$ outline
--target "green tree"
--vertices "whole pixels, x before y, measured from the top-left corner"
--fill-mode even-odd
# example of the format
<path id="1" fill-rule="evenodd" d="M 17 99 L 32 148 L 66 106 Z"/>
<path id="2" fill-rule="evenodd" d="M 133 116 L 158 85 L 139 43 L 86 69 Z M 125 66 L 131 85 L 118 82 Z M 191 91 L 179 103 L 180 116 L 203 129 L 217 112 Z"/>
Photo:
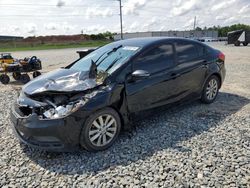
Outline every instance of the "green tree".
<path id="1" fill-rule="evenodd" d="M 228 32 L 238 30 L 242 30 L 240 29 L 246 30 L 250 30 L 250 25 L 240 24 L 233 24 L 235 25 L 220 27 L 222 26 L 217 26 L 207 27 L 209 28 L 205 27 L 204 26 L 203 30 L 217 30 L 218 32 L 218 36 L 221 37 L 226 37 Z"/>
<path id="2" fill-rule="evenodd" d="M 197 26 L 195 30 L 198 31 L 202 31 L 202 28 L 198 27 Z"/>

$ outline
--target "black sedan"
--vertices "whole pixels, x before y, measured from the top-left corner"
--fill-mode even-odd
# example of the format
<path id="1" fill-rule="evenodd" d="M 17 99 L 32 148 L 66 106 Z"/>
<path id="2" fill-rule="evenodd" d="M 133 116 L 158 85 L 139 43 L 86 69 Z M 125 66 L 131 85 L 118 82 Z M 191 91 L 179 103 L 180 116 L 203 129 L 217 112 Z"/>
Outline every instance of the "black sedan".
<path id="1" fill-rule="evenodd" d="M 63 151 L 82 147 L 90 151 L 96 151 L 103 150 L 111 146 L 117 138 L 121 130 L 130 128 L 131 115 L 149 109 L 182 101 L 199 99 L 204 103 L 212 103 L 216 98 L 225 76 L 224 54 L 219 51 L 199 42 L 182 38 L 141 38 L 115 42 L 102 47 L 66 67 L 48 73 L 38 77 L 24 86 L 11 112 L 11 119 L 14 131 L 20 140 L 28 145 L 46 150 Z"/>

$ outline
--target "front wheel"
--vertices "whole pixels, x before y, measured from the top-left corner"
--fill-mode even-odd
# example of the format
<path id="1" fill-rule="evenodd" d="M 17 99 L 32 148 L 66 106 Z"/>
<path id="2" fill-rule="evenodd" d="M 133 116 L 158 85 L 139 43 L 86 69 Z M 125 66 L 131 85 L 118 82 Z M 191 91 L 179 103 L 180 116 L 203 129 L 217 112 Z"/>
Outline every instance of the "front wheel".
<path id="1" fill-rule="evenodd" d="M 119 114 L 114 110 L 111 108 L 105 108 L 91 115 L 86 121 L 81 133 L 80 143 L 86 150 L 91 151 L 99 151 L 104 150 L 111 146 L 117 138 L 120 132 L 121 128 L 121 122 Z"/>
<path id="2" fill-rule="evenodd" d="M 206 82 L 203 89 L 202 94 L 201 101 L 204 103 L 208 104 L 213 103 L 216 98 L 218 94 L 220 85 L 220 81 L 218 77 L 214 75 L 212 75 Z"/>

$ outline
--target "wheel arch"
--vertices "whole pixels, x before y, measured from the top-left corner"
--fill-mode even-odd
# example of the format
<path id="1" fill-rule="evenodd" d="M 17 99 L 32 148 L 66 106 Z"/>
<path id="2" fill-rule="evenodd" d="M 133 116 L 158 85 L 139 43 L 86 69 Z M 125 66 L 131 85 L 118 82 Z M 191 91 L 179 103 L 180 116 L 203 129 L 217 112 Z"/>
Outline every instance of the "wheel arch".
<path id="1" fill-rule="evenodd" d="M 112 105 L 107 107 L 111 108 L 117 112 L 120 118 L 121 124 L 122 129 L 126 129 L 127 128 L 127 124 L 126 117 L 123 116 L 121 111 L 116 105 Z"/>
<path id="2" fill-rule="evenodd" d="M 214 76 L 218 77 L 220 84 L 219 82 L 220 86 L 219 84 L 219 90 L 221 88 L 222 84 L 222 79 L 220 74 L 218 73 L 214 73 L 210 75 L 207 79 L 208 79 L 212 76 Z M 207 81 L 207 80 L 206 79 L 206 81 Z"/>
<path id="3" fill-rule="evenodd" d="M 88 113 L 86 114 L 86 118 L 87 118 L 92 114 L 96 112 L 105 108 L 111 108 L 117 112 L 120 118 L 122 128 L 126 129 L 126 130 L 130 128 L 129 121 L 129 114 L 127 108 L 127 104 L 125 91 L 124 87 L 119 87 L 117 88 L 111 92 L 105 92 L 97 97 L 94 97 L 92 102 L 88 103 L 85 107 L 85 109 Z"/>

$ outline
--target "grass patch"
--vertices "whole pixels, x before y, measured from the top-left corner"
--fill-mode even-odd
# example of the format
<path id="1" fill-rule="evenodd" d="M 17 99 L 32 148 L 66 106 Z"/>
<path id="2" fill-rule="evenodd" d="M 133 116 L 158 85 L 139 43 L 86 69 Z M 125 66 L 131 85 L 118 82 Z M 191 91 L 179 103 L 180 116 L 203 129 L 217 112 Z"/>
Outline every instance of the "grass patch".
<path id="1" fill-rule="evenodd" d="M 0 46 L 0 52 L 6 52 L 23 51 L 40 50 L 57 49 L 73 48 L 88 47 L 97 47 L 105 45 L 111 42 L 112 41 L 84 41 L 86 42 L 76 43 L 72 43 L 52 44 L 39 44 L 35 46 L 21 46 L 13 47 L 1 48 Z"/>

